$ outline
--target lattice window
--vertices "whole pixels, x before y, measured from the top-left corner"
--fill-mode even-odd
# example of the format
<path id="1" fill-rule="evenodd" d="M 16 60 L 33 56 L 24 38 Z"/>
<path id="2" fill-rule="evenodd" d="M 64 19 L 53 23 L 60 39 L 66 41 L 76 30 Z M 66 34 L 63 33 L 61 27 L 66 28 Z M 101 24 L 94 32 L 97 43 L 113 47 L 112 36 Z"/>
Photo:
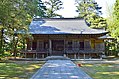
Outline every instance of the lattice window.
<path id="1" fill-rule="evenodd" d="M 86 50 L 90 50 L 91 49 L 91 45 L 90 40 L 85 40 L 84 45 L 84 49 Z"/>
<path id="2" fill-rule="evenodd" d="M 68 50 L 72 50 L 72 41 L 66 41 L 66 49 Z"/>
<path id="3" fill-rule="evenodd" d="M 73 50 L 79 50 L 80 45 L 79 42 L 80 41 L 75 40 L 75 42 L 74 40 L 72 44 Z"/>

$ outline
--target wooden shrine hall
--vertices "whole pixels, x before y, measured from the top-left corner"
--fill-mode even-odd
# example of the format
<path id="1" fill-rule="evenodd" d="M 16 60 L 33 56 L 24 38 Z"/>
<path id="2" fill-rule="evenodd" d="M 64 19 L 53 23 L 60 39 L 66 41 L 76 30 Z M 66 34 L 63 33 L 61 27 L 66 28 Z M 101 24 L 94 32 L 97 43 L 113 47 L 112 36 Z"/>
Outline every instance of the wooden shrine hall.
<path id="1" fill-rule="evenodd" d="M 66 56 L 72 59 L 77 59 L 96 58 L 100 58 L 103 53 L 104 53 L 105 49 L 104 39 L 100 37 L 102 37 L 105 36 L 108 32 L 104 30 L 100 29 L 93 29 L 89 27 L 86 23 L 84 19 L 78 18 L 47 18 L 43 19 L 39 18 L 34 18 L 29 27 L 29 33 L 32 34 L 33 38 L 28 38 L 27 41 L 27 47 L 23 53 L 24 53 L 27 58 L 44 58 L 48 56 Z"/>

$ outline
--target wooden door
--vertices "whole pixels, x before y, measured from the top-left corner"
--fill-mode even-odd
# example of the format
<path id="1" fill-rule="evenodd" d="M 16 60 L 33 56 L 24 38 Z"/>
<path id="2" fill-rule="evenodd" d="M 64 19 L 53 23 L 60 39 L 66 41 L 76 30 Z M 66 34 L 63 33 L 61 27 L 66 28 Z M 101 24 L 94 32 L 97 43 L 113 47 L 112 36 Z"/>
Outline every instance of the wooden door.
<path id="1" fill-rule="evenodd" d="M 52 55 L 63 55 L 64 49 L 64 40 L 52 40 Z"/>

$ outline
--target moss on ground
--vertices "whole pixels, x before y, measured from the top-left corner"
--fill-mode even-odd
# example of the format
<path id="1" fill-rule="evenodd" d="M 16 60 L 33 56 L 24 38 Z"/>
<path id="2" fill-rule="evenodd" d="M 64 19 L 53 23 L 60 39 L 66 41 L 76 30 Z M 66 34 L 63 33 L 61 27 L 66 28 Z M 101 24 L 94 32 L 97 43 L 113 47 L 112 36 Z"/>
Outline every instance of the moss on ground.
<path id="1" fill-rule="evenodd" d="M 87 63 L 81 65 L 83 66 L 79 67 L 83 70 L 94 79 L 119 79 L 119 64 L 106 64 L 108 63 L 104 64 L 101 63 L 97 64 L 90 64 L 88 63 L 86 64 Z M 76 64 L 78 64 L 77 61 Z"/>
<path id="2" fill-rule="evenodd" d="M 43 61 L 38 61 L 40 62 L 36 61 L 38 62 L 32 61 L 17 61 L 3 62 L 4 61 L 0 62 L 0 79 L 29 79 L 33 74 L 34 73 L 46 62 Z"/>

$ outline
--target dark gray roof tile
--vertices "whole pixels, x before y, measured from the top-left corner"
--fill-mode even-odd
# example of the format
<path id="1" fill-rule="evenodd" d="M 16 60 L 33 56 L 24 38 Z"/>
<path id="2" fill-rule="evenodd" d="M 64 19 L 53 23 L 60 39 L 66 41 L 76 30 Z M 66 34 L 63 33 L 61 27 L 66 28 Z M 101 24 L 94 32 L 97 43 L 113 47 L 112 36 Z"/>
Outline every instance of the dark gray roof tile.
<path id="1" fill-rule="evenodd" d="M 46 18 L 48 19 L 34 18 L 29 27 L 29 32 L 32 34 L 96 34 L 107 33 L 107 31 L 96 29 L 92 29 L 86 25 L 85 20 L 81 19 L 71 18 Z"/>

